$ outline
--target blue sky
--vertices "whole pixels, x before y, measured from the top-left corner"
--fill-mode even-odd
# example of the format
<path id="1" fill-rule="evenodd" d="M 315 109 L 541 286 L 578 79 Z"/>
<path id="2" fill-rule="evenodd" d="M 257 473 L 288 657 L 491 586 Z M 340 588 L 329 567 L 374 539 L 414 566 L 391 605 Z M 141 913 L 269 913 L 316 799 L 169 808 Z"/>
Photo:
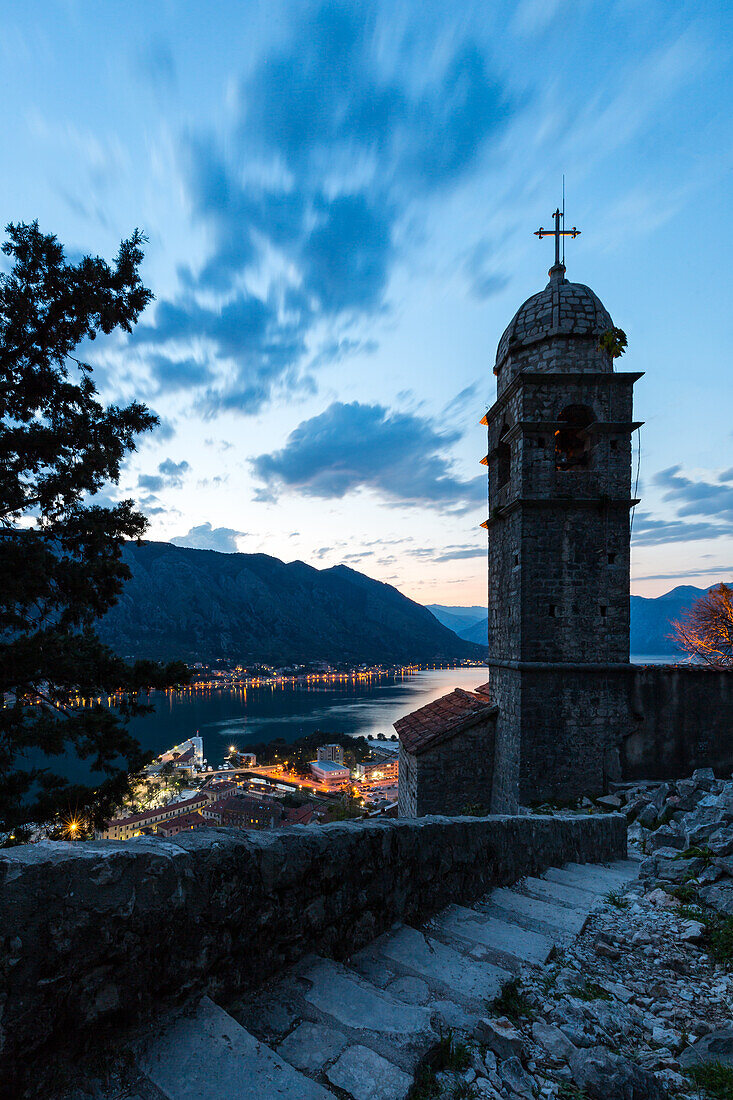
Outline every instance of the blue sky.
<path id="1" fill-rule="evenodd" d="M 733 447 L 730 372 L 733 17 L 728 3 L 526 1 L 501 4 L 390 3 L 63 2 L 0 5 L 5 171 L 0 178 L 3 222 L 37 219 L 74 253 L 113 255 L 120 239 L 139 225 L 149 238 L 143 275 L 156 296 L 131 339 L 98 341 L 87 351 L 109 400 L 144 399 L 163 421 L 126 465 L 119 492 L 136 497 L 151 520 L 150 536 L 198 546 L 267 553 L 324 566 L 345 562 L 423 602 L 474 604 L 485 600 L 484 431 L 478 422 L 496 394 L 492 367 L 499 336 L 522 301 L 545 285 L 553 245 L 532 235 L 557 205 L 565 172 L 567 217 L 583 234 L 567 246 L 568 277 L 592 286 L 630 340 L 622 368 L 647 372 L 636 388 L 636 418 L 646 421 L 641 433 L 640 504 L 634 519 L 633 591 L 652 595 L 681 583 L 710 583 L 733 572 Z"/>

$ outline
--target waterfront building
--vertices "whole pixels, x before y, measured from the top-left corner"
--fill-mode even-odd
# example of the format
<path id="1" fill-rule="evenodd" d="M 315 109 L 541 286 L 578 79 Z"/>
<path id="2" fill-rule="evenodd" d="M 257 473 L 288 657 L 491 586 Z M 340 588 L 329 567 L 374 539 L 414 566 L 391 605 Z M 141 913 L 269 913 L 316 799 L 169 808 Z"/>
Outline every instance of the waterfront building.
<path id="1" fill-rule="evenodd" d="M 235 794 L 239 789 L 237 783 L 226 780 L 216 780 L 202 788 L 201 792 L 207 799 L 211 803 L 229 795 Z"/>
<path id="2" fill-rule="evenodd" d="M 350 779 L 349 768 L 329 760 L 318 760 L 310 762 L 309 766 L 314 779 L 329 789 L 339 790 L 349 785 Z"/>
<path id="3" fill-rule="evenodd" d="M 175 770 L 180 771 L 184 770 L 191 773 L 195 770 L 195 759 L 193 747 L 189 747 L 179 755 L 175 755 L 172 761 L 172 765 Z"/>
<path id="4" fill-rule="evenodd" d="M 252 828 L 272 828 L 279 824 L 283 815 L 282 807 L 273 802 L 254 799 L 243 795 L 232 795 L 208 804 L 202 808 L 202 815 L 208 823 L 220 826 Z"/>
<path id="5" fill-rule="evenodd" d="M 195 735 L 161 754 L 159 758 L 160 764 L 172 763 L 176 767 L 184 762 L 189 763 L 193 771 L 200 771 L 204 770 L 206 763 L 203 753 L 203 738 L 199 735 Z"/>
<path id="6" fill-rule="evenodd" d="M 399 759 L 386 759 L 356 764 L 354 771 L 354 778 L 361 782 L 393 782 L 399 779 Z"/>

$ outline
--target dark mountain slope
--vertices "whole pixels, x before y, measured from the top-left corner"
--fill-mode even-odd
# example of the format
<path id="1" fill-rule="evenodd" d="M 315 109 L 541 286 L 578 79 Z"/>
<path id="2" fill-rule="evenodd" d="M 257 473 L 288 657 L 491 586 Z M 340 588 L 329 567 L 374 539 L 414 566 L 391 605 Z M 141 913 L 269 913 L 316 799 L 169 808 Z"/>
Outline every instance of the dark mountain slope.
<path id="1" fill-rule="evenodd" d="M 423 662 L 481 657 L 486 650 L 458 638 L 427 610 L 399 593 L 396 589 L 343 566 L 318 570 L 299 561 L 287 563 L 266 555 L 226 554 L 148 541 L 139 547 L 128 543 L 122 556 L 133 572 L 117 604 L 101 621 L 99 635 L 119 654 L 160 659 L 214 660 L 220 658 L 276 664 L 322 660 L 333 662 Z"/>
<path id="2" fill-rule="evenodd" d="M 458 631 L 460 637 L 471 642 L 476 642 L 485 646 L 487 645 L 488 631 L 488 617 L 484 617 L 482 620 L 475 622 L 471 625 Z"/>

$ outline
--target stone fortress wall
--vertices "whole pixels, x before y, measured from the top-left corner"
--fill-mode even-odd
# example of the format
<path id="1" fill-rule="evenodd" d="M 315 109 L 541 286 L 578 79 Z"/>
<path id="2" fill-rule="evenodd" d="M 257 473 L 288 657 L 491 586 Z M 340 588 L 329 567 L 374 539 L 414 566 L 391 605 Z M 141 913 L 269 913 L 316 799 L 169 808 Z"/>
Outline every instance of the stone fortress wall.
<path id="1" fill-rule="evenodd" d="M 535 665 L 524 670 L 521 686 L 508 669 L 492 667 L 490 677 L 491 699 L 500 698 L 510 716 L 520 713 L 533 730 L 533 744 L 541 749 L 536 756 L 530 751 L 521 755 L 516 720 L 497 724 L 497 744 L 488 744 L 487 753 L 494 757 L 493 788 L 495 796 L 503 781 L 502 762 L 511 761 L 507 771 L 520 770 L 519 802 L 530 805 L 538 800 L 536 794 L 563 801 L 576 798 L 578 793 L 607 791 L 609 782 L 642 779 L 678 779 L 689 775 L 698 768 L 711 767 L 721 779 L 733 774 L 733 672 L 689 665 L 669 666 L 613 665 L 573 669 L 567 666 L 559 684 L 552 668 Z M 563 724 L 565 738 L 557 737 L 558 722 Z M 538 761 L 546 771 L 542 776 L 537 774 Z M 422 799 L 428 798 L 430 791 L 422 790 Z M 508 801 L 501 791 L 497 801 Z"/>
<path id="2" fill-rule="evenodd" d="M 201 830 L 166 841 L 156 838 L 84 843 L 47 842 L 0 850 L 0 1082 L 10 1080 L 15 1065 L 52 1058 L 54 1050 L 97 1049 L 110 1037 L 205 992 L 219 1000 L 272 978 L 310 951 L 342 960 L 399 921 L 418 922 L 452 902 L 472 902 L 492 886 L 511 883 L 558 863 L 614 860 L 626 856 L 626 822 L 624 816 L 548 817 L 532 816 L 364 821 L 267 831 Z"/>
<path id="3" fill-rule="evenodd" d="M 673 666 L 631 666 L 632 674 L 626 682 L 630 730 L 621 745 L 620 769 L 624 779 L 656 778 L 677 779 L 690 775 L 697 768 L 712 767 L 719 778 L 728 778 L 733 772 L 733 670 L 716 670 L 699 666 L 677 665 Z"/>
<path id="4" fill-rule="evenodd" d="M 560 677 L 555 663 L 514 661 L 492 662 L 486 698 L 498 706 L 485 719 L 416 755 L 400 745 L 399 815 L 406 818 L 431 813 L 459 813 L 469 804 L 487 808 L 529 806 L 551 799 L 564 804 L 582 795 L 605 792 L 611 782 L 686 777 L 699 768 L 712 768 L 720 779 L 733 774 L 733 670 L 715 670 L 697 665 L 650 666 L 615 663 L 564 663 Z M 531 730 L 531 744 L 521 742 L 521 726 Z"/>

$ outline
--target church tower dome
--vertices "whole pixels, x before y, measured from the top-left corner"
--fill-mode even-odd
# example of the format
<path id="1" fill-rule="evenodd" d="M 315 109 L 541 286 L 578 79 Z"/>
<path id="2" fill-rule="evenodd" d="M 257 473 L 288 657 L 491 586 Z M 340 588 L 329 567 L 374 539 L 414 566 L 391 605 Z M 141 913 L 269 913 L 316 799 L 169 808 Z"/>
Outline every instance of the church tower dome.
<path id="1" fill-rule="evenodd" d="M 563 263 L 550 268 L 550 280 L 543 290 L 527 299 L 520 307 L 505 330 L 499 342 L 494 370 L 500 395 L 511 380 L 523 369 L 552 372 L 612 372 L 613 366 L 611 356 L 599 346 L 599 338 L 614 325 L 611 317 L 596 294 L 586 285 L 567 281 Z"/>

